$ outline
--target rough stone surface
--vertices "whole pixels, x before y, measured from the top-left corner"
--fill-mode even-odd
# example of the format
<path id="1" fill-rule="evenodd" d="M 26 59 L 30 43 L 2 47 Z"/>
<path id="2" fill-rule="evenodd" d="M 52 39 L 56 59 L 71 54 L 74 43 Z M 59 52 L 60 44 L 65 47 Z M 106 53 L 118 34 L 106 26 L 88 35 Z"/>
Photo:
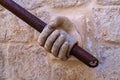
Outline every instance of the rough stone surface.
<path id="1" fill-rule="evenodd" d="M 48 59 L 47 59 L 45 51 L 38 45 L 32 44 L 34 45 L 30 44 L 29 45 L 19 44 L 10 44 L 8 48 L 7 61 L 5 68 L 6 79 L 11 80 L 49 80 L 50 76 L 50 67 Z"/>
<path id="2" fill-rule="evenodd" d="M 52 0 L 52 4 L 54 8 L 58 8 L 69 7 L 81 5 L 89 1 L 90 0 Z"/>
<path id="3" fill-rule="evenodd" d="M 45 5 L 45 4 L 47 0 L 12 0 L 16 2 L 23 7 L 27 9 L 31 9 L 30 10 L 34 9 L 38 7 L 40 7 L 44 5 Z"/>
<path id="4" fill-rule="evenodd" d="M 120 5 L 120 0 L 97 0 L 97 3 L 103 5 Z"/>
<path id="5" fill-rule="evenodd" d="M 94 68 L 90 68 L 74 57 L 72 56 L 69 60 L 65 61 L 62 61 L 59 59 L 50 54 L 46 54 L 47 52 L 42 48 L 38 45 L 37 40 L 39 33 L 26 24 L 21 20 L 8 11 L 2 7 L 0 5 L 0 80 L 119 80 L 120 78 L 120 53 L 120 4 L 119 6 L 120 2 L 119 0 L 13 0 L 15 1 L 23 7 L 27 9 L 32 13 L 47 23 L 50 21 L 51 17 L 58 16 L 65 16 L 69 18 L 76 26 L 77 31 L 80 35 L 75 35 L 76 39 L 77 37 L 79 41 L 83 43 L 78 44 L 88 51 L 93 55 L 99 59 L 100 63 L 98 67 Z M 107 6 L 102 6 L 105 5 Z"/>
<path id="6" fill-rule="evenodd" d="M 84 73 L 86 72 L 85 69 L 89 69 L 84 66 L 83 68 L 83 65 L 81 63 L 72 61 L 70 62 L 65 62 L 61 63 L 57 62 L 53 64 L 52 69 L 52 74 L 53 72 L 52 76 L 52 80 L 85 80 L 88 76 L 89 72 L 88 70 L 88 74 Z M 85 76 L 86 74 L 86 78 Z"/>
<path id="7" fill-rule="evenodd" d="M 0 80 L 3 80 L 4 78 L 3 71 L 4 73 L 4 67 L 5 61 L 5 57 L 6 51 L 5 53 L 5 48 L 1 43 L 0 46 Z"/>
<path id="8" fill-rule="evenodd" d="M 105 41 L 112 42 L 120 43 L 120 8 L 95 8 L 97 9 L 93 9 L 94 16 L 95 26 L 95 36 L 97 39 L 101 39 Z"/>
<path id="9" fill-rule="evenodd" d="M 120 60 L 119 62 L 120 58 L 120 53 L 119 55 L 120 50 L 120 46 L 114 47 L 108 46 L 110 47 L 101 46 L 99 48 L 98 46 L 98 51 L 100 64 L 98 68 L 97 69 L 97 74 L 96 72 L 97 76 L 97 80 L 119 80 L 120 78 L 119 74 L 120 76 L 120 70 L 119 65 L 120 67 Z"/>
<path id="10" fill-rule="evenodd" d="M 0 34 L 1 32 L 0 37 L 0 41 L 5 42 L 5 41 L 14 42 L 27 42 L 31 40 L 32 36 L 32 31 L 31 27 L 28 26 L 28 25 L 18 18 L 11 13 L 7 11 L 4 11 L 0 13 L 0 21 L 1 19 L 0 24 Z"/>

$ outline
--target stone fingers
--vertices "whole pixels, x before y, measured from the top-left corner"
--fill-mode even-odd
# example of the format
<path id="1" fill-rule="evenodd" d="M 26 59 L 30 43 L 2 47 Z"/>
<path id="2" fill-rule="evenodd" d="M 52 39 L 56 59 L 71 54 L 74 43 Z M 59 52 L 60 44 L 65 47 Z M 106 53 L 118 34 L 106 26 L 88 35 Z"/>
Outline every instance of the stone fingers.
<path id="1" fill-rule="evenodd" d="M 67 60 L 68 56 L 67 58 L 68 49 L 69 51 L 69 46 L 68 42 L 63 42 L 65 43 L 61 46 L 58 57 L 62 60 L 64 61 Z"/>
<path id="2" fill-rule="evenodd" d="M 45 42 L 46 41 L 48 36 L 56 29 L 63 23 L 63 17 L 57 17 L 49 23 L 41 33 L 39 37 L 38 41 L 40 45 L 40 46 L 44 46 Z"/>
<path id="3" fill-rule="evenodd" d="M 45 43 L 48 37 L 54 30 L 55 29 L 51 28 L 48 24 L 43 31 L 41 33 L 38 39 L 38 41 L 40 45 L 40 46 L 44 46 Z"/>
<path id="4" fill-rule="evenodd" d="M 54 43 L 51 50 L 52 54 L 57 57 L 60 49 L 63 44 L 65 41 L 65 37 L 61 34 Z"/>
<path id="5" fill-rule="evenodd" d="M 67 41 L 64 35 L 60 33 L 62 32 L 60 30 L 56 30 L 51 33 L 51 31 L 48 32 L 52 34 L 46 34 L 45 37 L 46 38 L 40 37 L 44 39 L 41 40 L 44 40 L 44 44 L 42 44 L 46 50 L 50 52 L 56 57 L 58 57 L 63 60 L 67 60 L 67 55 L 69 48 L 68 42 Z M 44 33 L 47 31 L 42 32 Z"/>
<path id="6" fill-rule="evenodd" d="M 44 47 L 47 51 L 51 52 L 55 57 L 58 57 L 63 60 L 67 60 L 67 59 L 70 55 L 69 54 L 72 48 L 76 43 L 76 40 L 72 39 L 70 35 L 69 37 L 69 33 L 68 35 L 65 31 L 58 30 L 54 30 L 56 29 L 51 27 L 53 27 L 53 25 L 51 26 L 47 25 L 45 29 L 44 29 L 40 35 L 39 39 L 37 40 L 39 40 L 39 44 Z"/>
<path id="7" fill-rule="evenodd" d="M 44 46 L 47 51 L 51 52 L 51 49 L 53 45 L 56 40 L 60 35 L 60 31 L 59 30 L 55 30 L 52 34 L 51 32 L 51 35 L 48 37 Z"/>

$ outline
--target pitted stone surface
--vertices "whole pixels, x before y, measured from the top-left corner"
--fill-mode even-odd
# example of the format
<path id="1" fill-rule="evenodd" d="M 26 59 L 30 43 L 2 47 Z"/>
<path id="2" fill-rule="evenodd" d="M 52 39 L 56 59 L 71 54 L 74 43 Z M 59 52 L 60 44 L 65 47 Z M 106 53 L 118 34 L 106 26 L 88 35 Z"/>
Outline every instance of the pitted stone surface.
<path id="1" fill-rule="evenodd" d="M 96 75 L 97 73 L 97 78 L 95 79 L 100 80 L 119 80 L 120 78 L 119 74 L 120 76 L 120 70 L 119 65 L 120 67 L 120 60 L 119 62 L 120 58 L 120 54 L 119 56 L 120 49 L 120 46 L 114 47 L 108 46 L 110 47 L 101 46 L 99 47 L 98 48 L 98 52 L 100 64 L 98 68 L 97 67 L 97 71 Z"/>
<path id="2" fill-rule="evenodd" d="M 47 23 L 49 22 L 51 17 L 54 16 L 64 16 L 69 17 L 70 20 L 74 21 L 73 23 L 79 26 L 76 26 L 77 32 L 79 32 L 78 36 L 76 34 L 75 37 L 77 36 L 78 40 L 82 42 L 82 44 L 79 44 L 87 50 L 93 55 L 99 59 L 100 63 L 98 67 L 94 68 L 90 68 L 88 67 L 76 58 L 72 56 L 69 60 L 64 62 L 55 57 L 50 54 L 46 56 L 46 51 L 37 44 L 36 43 L 38 36 L 40 33 L 36 31 L 30 27 L 21 20 L 8 11 L 4 8 L 0 6 L 0 80 L 119 80 L 120 78 L 120 53 L 120 0 L 13 0 L 15 1 L 23 7 Z M 82 41 L 78 37 L 80 35 L 82 37 Z M 92 8 L 94 8 L 93 13 L 92 12 Z M 82 15 L 85 15 L 82 17 L 78 17 Z M 101 8 L 96 8 L 98 7 L 103 7 Z M 95 40 L 94 38 L 95 35 Z"/>
<path id="3" fill-rule="evenodd" d="M 7 11 L 4 11 L 0 13 L 0 21 L 1 19 L 0 24 L 0 34 L 1 32 L 0 37 L 0 42 L 7 42 L 5 41 L 14 42 L 27 42 L 31 40 L 32 34 L 33 30 L 32 32 L 31 26 L 30 28 L 28 25 L 18 18 L 11 13 Z"/>
<path id="4" fill-rule="evenodd" d="M 70 67 L 70 65 L 68 66 L 63 65 L 59 63 L 55 63 L 53 66 L 53 80 L 78 80 L 79 76 L 80 77 L 82 78 L 79 78 L 83 80 L 85 78 L 81 76 L 83 76 L 81 73 L 82 70 L 81 69 L 79 74 L 79 70 L 78 72 L 77 68 L 75 68 L 75 67 L 71 65 Z"/>
<path id="5" fill-rule="evenodd" d="M 29 45 L 19 44 L 10 44 L 8 48 L 7 61 L 5 68 L 6 68 L 6 79 L 13 80 L 49 80 L 50 76 L 50 67 L 48 59 L 47 59 L 45 51 L 44 51 L 42 47 L 41 49 L 39 45 L 32 44 L 34 45 L 30 44 Z"/>
<path id="6" fill-rule="evenodd" d="M 90 69 L 92 68 L 89 68 L 79 62 L 75 61 L 68 61 L 66 62 L 55 62 L 52 66 L 52 74 L 53 72 L 52 76 L 52 80 L 87 80 L 87 79 L 89 76 L 89 80 L 93 80 L 96 78 L 92 77 L 95 72 Z"/>
<path id="7" fill-rule="evenodd" d="M 52 0 L 52 4 L 54 8 L 60 8 L 69 7 L 76 6 L 84 4 L 90 0 Z"/>
<path id="8" fill-rule="evenodd" d="M 1 44 L 0 45 L 0 80 L 5 80 L 3 79 L 4 77 L 3 73 L 4 71 L 5 58 L 6 51 L 5 47 Z"/>
<path id="9" fill-rule="evenodd" d="M 103 5 L 120 5 L 120 0 L 97 0 L 97 3 Z"/>
<path id="10" fill-rule="evenodd" d="M 45 5 L 45 4 L 47 0 L 12 0 L 16 2 L 23 7 L 27 9 L 31 9 L 30 10 L 34 9 L 38 7 L 40 7 L 44 5 Z"/>
<path id="11" fill-rule="evenodd" d="M 100 40 L 101 39 L 105 41 L 112 42 L 120 43 L 120 8 L 95 8 L 97 9 L 93 9 L 94 16 L 95 26 L 95 34 L 94 34 L 97 39 Z"/>

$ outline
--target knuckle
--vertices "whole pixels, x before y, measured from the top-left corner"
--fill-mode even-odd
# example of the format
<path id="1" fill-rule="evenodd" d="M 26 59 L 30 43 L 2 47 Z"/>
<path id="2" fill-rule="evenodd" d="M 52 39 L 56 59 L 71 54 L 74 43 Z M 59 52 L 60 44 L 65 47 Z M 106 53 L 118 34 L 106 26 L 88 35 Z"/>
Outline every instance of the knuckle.
<path id="1" fill-rule="evenodd" d="M 55 30 L 54 33 L 60 33 L 60 30 Z"/>
<path id="2" fill-rule="evenodd" d="M 66 41 L 63 46 L 64 47 L 68 47 L 69 45 L 67 41 Z"/>
<path id="3" fill-rule="evenodd" d="M 56 48 L 57 48 L 58 44 L 59 43 L 54 43 L 53 47 Z"/>
<path id="4" fill-rule="evenodd" d="M 53 42 L 54 40 L 52 38 L 48 38 L 46 43 L 48 44 Z"/>
<path id="5" fill-rule="evenodd" d="M 65 39 L 65 36 L 62 34 L 60 34 L 60 38 Z"/>
<path id="6" fill-rule="evenodd" d="M 54 22 L 52 21 L 48 24 L 50 29 L 55 29 L 55 27 L 56 27 Z"/>

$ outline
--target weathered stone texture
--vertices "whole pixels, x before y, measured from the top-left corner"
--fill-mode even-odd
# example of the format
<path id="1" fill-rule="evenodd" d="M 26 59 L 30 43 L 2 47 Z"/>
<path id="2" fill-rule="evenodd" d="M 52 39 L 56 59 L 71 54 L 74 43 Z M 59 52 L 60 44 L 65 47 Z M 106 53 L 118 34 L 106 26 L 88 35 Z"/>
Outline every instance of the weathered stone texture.
<path id="1" fill-rule="evenodd" d="M 47 11 L 45 8 L 40 8 L 36 10 L 32 10 L 34 11 L 31 13 L 35 14 L 35 16 L 39 18 L 45 22 L 46 23 L 48 23 L 50 21 L 51 15 L 48 9 Z"/>
<path id="2" fill-rule="evenodd" d="M 6 69 L 5 71 L 6 75 L 6 79 L 11 80 L 49 80 L 50 76 L 50 67 L 48 59 L 47 59 L 45 51 L 41 48 L 40 47 L 39 45 L 35 45 L 34 43 L 34 45 L 30 44 L 29 45 L 21 44 L 10 44 L 8 48 L 7 61 L 5 68 Z"/>
<path id="3" fill-rule="evenodd" d="M 97 0 L 97 3 L 103 5 L 120 5 L 120 0 Z"/>
<path id="4" fill-rule="evenodd" d="M 76 73 L 75 69 L 71 69 L 63 66 L 61 65 L 54 65 L 54 70 L 53 74 L 54 72 L 53 78 L 54 76 L 53 80 L 76 80 L 78 77 Z"/>
<path id="5" fill-rule="evenodd" d="M 95 79 L 100 80 L 119 80 L 120 79 L 120 75 L 119 77 L 120 73 L 120 67 L 119 69 L 120 63 L 120 46 L 116 47 L 110 47 L 112 46 L 107 47 L 103 46 L 99 46 L 101 47 L 98 47 L 98 52 L 100 64 L 98 68 L 97 69 L 97 78 Z"/>
<path id="6" fill-rule="evenodd" d="M 87 80 L 89 76 L 89 80 L 94 80 L 93 75 L 93 70 L 92 72 L 91 68 L 89 68 L 84 65 L 78 61 L 76 60 L 72 61 L 62 62 L 55 62 L 52 66 L 52 74 L 53 72 L 52 76 L 52 80 Z"/>
<path id="7" fill-rule="evenodd" d="M 59 16 L 63 15 L 69 18 L 76 26 L 76 30 L 79 34 L 80 35 L 75 35 L 78 40 L 83 43 L 79 43 L 80 46 L 85 48 L 86 46 L 89 52 L 94 55 L 99 59 L 100 63 L 98 67 L 94 68 L 90 68 L 74 57 L 71 58 L 67 61 L 62 61 L 57 58 L 56 58 L 50 54 L 49 55 L 45 54 L 48 53 L 36 43 L 36 39 L 37 40 L 40 33 L 31 28 L 31 27 L 18 18 L 8 11 L 2 7 L 0 5 L 0 44 L 0 57 L 0 80 L 119 80 L 120 78 L 120 61 L 120 27 L 120 7 L 109 7 L 101 6 L 104 8 L 94 8 L 102 5 L 115 5 L 119 6 L 120 4 L 120 0 L 13 0 L 15 1 L 23 7 L 27 9 L 32 13 L 47 23 L 49 22 L 52 16 L 61 15 Z M 93 14 L 90 8 L 94 6 L 93 12 Z M 97 4 L 93 5 L 94 1 L 97 1 Z M 67 8 L 65 7 L 72 7 L 74 8 Z M 75 7 L 73 6 L 78 6 L 80 7 Z M 79 6 L 80 5 L 84 5 L 83 6 Z M 48 5 L 45 4 L 50 4 Z M 97 6 L 98 3 L 99 5 Z M 59 9 L 56 8 L 61 8 Z M 83 16 L 80 15 L 85 15 Z"/>
<path id="8" fill-rule="evenodd" d="M 44 4 L 48 1 L 46 0 L 12 0 L 16 2 L 23 7 L 27 9 L 31 9 L 29 10 L 34 9 L 36 9 L 34 8 L 40 7 L 44 5 L 46 5 Z"/>
<path id="9" fill-rule="evenodd" d="M 105 41 L 112 42 L 120 43 L 120 8 L 95 8 L 97 9 L 93 9 L 94 16 L 95 26 L 95 36 L 97 39 L 101 39 Z"/>
<path id="10" fill-rule="evenodd" d="M 3 74 L 4 70 L 5 58 L 6 51 L 4 46 L 1 44 L 0 45 L 0 80 L 3 80 L 4 76 Z"/>
<path id="11" fill-rule="evenodd" d="M 81 5 L 89 1 L 90 0 L 52 0 L 52 4 L 54 8 L 58 8 L 69 7 Z"/>
<path id="12" fill-rule="evenodd" d="M 26 42 L 30 41 L 33 33 L 31 32 L 33 32 L 31 28 L 31 27 L 28 26 L 28 25 L 18 18 L 11 13 L 7 11 L 2 11 L 4 12 L 0 12 L 0 34 L 1 32 L 0 37 L 0 41 L 5 42 L 5 41 L 16 42 Z"/>

